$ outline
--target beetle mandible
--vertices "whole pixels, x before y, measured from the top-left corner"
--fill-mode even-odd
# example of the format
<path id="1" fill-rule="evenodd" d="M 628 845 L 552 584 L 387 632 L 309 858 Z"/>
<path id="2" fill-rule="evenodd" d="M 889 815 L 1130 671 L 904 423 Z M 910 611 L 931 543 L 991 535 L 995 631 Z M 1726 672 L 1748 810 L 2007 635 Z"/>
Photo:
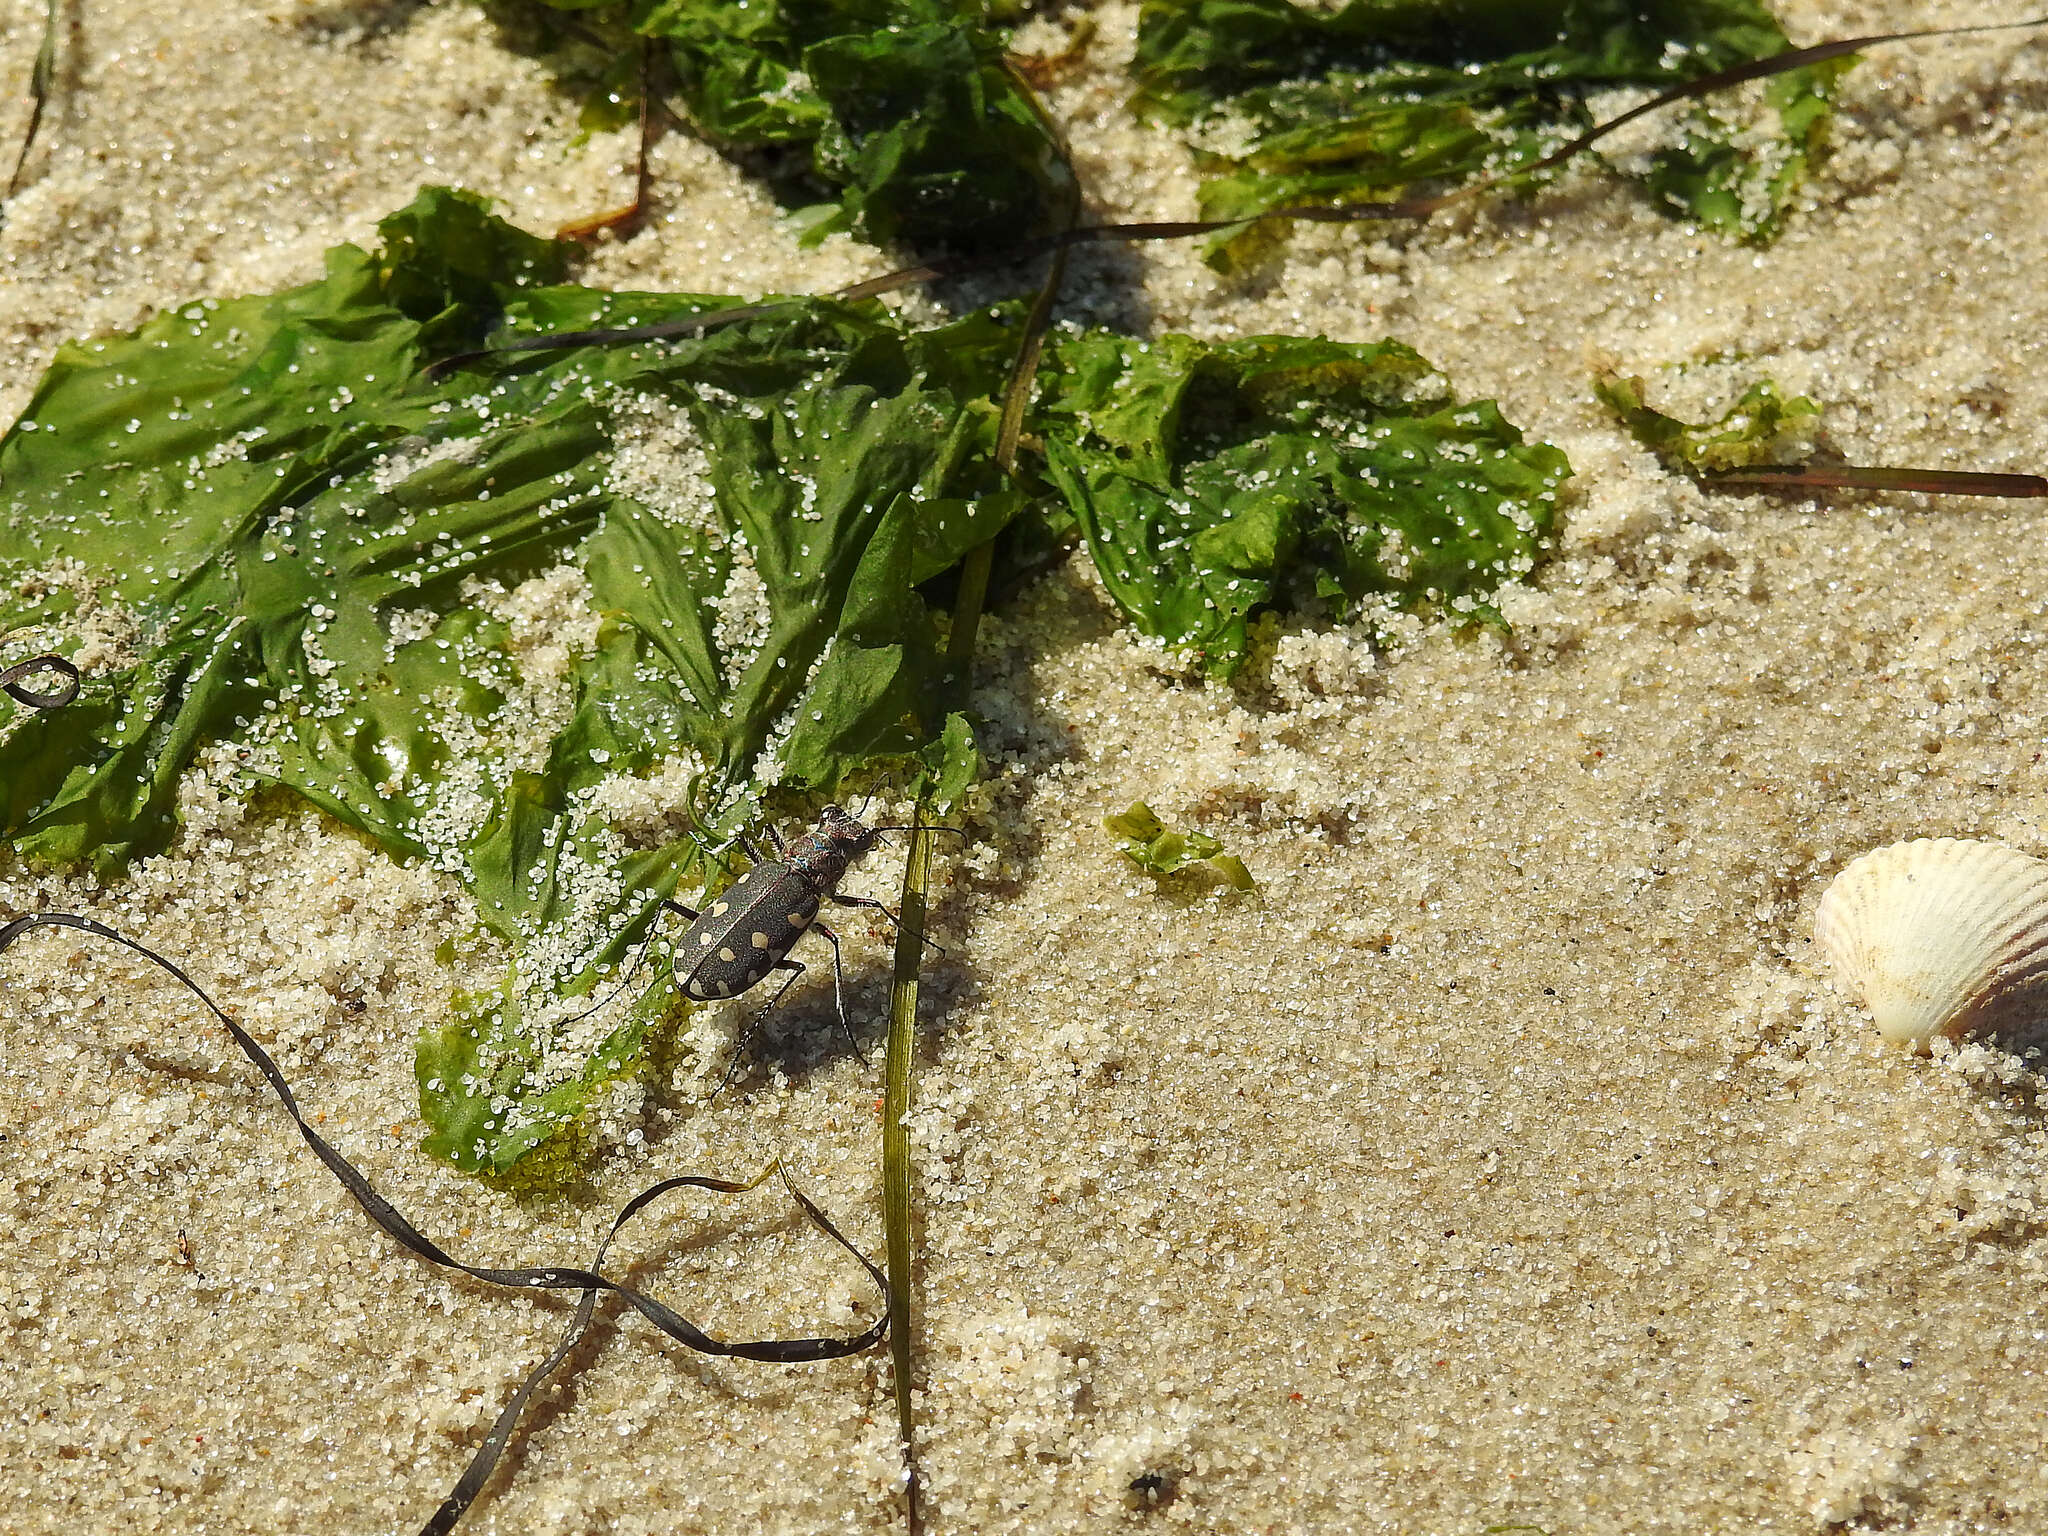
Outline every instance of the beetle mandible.
<path id="1" fill-rule="evenodd" d="M 699 1002 L 734 998 L 760 983 L 772 970 L 788 973 L 754 1023 L 771 1011 L 807 967 L 787 954 L 805 931 L 816 931 L 833 946 L 835 1002 L 843 1031 L 860 1053 L 844 1005 L 843 969 L 838 934 L 816 918 L 821 902 L 878 910 L 894 923 L 895 915 L 884 903 L 870 898 L 838 896 L 836 889 L 851 863 L 870 850 L 881 833 L 906 828 L 871 827 L 835 804 L 822 809 L 817 827 L 788 841 L 779 859 L 764 860 L 747 840 L 740 840 L 756 865 L 700 912 L 670 899 L 662 904 L 690 920 L 691 926 L 676 944 L 675 974 L 682 996 Z"/>

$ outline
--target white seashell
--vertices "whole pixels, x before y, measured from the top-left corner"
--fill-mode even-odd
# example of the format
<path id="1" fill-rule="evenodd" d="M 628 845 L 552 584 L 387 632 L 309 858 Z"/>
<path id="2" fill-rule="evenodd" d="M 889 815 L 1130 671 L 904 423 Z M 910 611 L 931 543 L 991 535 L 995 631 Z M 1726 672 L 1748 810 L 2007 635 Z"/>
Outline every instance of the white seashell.
<path id="1" fill-rule="evenodd" d="M 1827 888 L 1815 914 L 1815 941 L 1830 955 L 1846 988 L 1866 1005 L 1886 1038 L 1925 1051 L 1935 1037 L 1991 1036 L 2010 1050 L 2041 1043 L 2048 1032 L 2048 863 L 1995 843 L 1944 838 L 1912 841 L 1883 847 L 1853 860 Z"/>

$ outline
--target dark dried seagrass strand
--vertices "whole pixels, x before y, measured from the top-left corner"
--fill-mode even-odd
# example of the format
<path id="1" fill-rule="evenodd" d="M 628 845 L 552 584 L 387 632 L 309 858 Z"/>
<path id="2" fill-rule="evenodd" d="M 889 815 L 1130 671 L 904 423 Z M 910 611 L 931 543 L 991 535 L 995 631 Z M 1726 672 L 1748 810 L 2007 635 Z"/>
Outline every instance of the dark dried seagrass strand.
<path id="1" fill-rule="evenodd" d="M 0 690 L 19 703 L 41 711 L 60 708 L 75 700 L 81 684 L 81 671 L 69 660 L 54 654 L 41 654 L 0 670 Z M 53 693 L 29 687 L 23 680 L 42 672 L 55 672 L 64 679 L 63 685 Z"/>
<path id="2" fill-rule="evenodd" d="M 592 1269 L 557 1266 L 503 1268 L 470 1265 L 453 1257 L 422 1233 L 310 1124 L 283 1074 L 269 1054 L 175 962 L 96 920 L 70 913 L 47 911 L 27 914 L 0 927 L 0 954 L 35 927 L 65 927 L 108 940 L 144 957 L 182 985 L 208 1009 L 264 1077 L 307 1143 L 376 1226 L 417 1256 L 491 1284 L 517 1289 L 574 1289 L 586 1293 L 564 1342 L 522 1385 L 425 1532 L 445 1533 L 468 1507 L 494 1468 L 529 1397 L 583 1337 L 598 1292 L 618 1294 L 665 1334 L 699 1353 L 777 1363 L 798 1363 L 841 1358 L 864 1351 L 879 1342 L 888 1329 L 890 1289 L 883 1271 L 839 1232 L 821 1210 L 793 1184 L 778 1163 L 748 1184 L 702 1176 L 680 1176 L 660 1181 L 625 1204 L 599 1250 L 599 1261 L 624 1223 L 663 1193 L 686 1187 L 741 1194 L 777 1172 L 810 1219 L 859 1262 L 882 1291 L 882 1308 L 874 1324 L 854 1336 L 721 1342 L 660 1301 Z"/>
<path id="3" fill-rule="evenodd" d="M 587 1288 L 554 1351 L 531 1371 L 497 1417 L 468 1466 L 438 1510 L 421 1529 L 420 1536 L 447 1536 L 488 1482 L 530 1399 L 582 1342 L 593 1319 L 598 1292 Z M 771 1176 L 780 1176 L 788 1192 L 817 1224 L 865 1265 L 887 1292 L 886 1279 L 838 1230 L 825 1214 L 795 1185 L 779 1160 L 752 1180 L 742 1183 L 703 1176 L 677 1176 L 657 1183 L 633 1198 L 620 1210 L 589 1266 L 596 1272 L 625 1223 L 659 1196 L 679 1188 L 696 1188 L 737 1195 L 755 1190 Z M 890 1317 L 886 1310 L 870 1332 L 877 1342 Z"/>

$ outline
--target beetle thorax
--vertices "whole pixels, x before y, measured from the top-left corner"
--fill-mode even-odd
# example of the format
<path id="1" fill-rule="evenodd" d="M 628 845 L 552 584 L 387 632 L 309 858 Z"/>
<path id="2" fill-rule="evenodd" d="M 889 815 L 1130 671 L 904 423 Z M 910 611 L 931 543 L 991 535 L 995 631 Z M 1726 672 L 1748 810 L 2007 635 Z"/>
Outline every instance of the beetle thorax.
<path id="1" fill-rule="evenodd" d="M 782 852 L 788 867 L 821 894 L 835 890 L 851 862 L 869 851 L 878 834 L 838 806 L 829 805 L 822 810 L 818 827 L 791 840 Z"/>

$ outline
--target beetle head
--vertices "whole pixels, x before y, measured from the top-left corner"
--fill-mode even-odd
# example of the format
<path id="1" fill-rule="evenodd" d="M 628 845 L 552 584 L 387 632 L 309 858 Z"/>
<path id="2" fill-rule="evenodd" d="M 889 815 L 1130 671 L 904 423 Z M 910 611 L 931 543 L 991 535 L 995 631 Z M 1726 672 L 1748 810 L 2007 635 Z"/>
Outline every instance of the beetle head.
<path id="1" fill-rule="evenodd" d="M 878 833 L 836 804 L 827 804 L 820 812 L 820 830 L 849 860 L 867 852 L 877 840 Z"/>

